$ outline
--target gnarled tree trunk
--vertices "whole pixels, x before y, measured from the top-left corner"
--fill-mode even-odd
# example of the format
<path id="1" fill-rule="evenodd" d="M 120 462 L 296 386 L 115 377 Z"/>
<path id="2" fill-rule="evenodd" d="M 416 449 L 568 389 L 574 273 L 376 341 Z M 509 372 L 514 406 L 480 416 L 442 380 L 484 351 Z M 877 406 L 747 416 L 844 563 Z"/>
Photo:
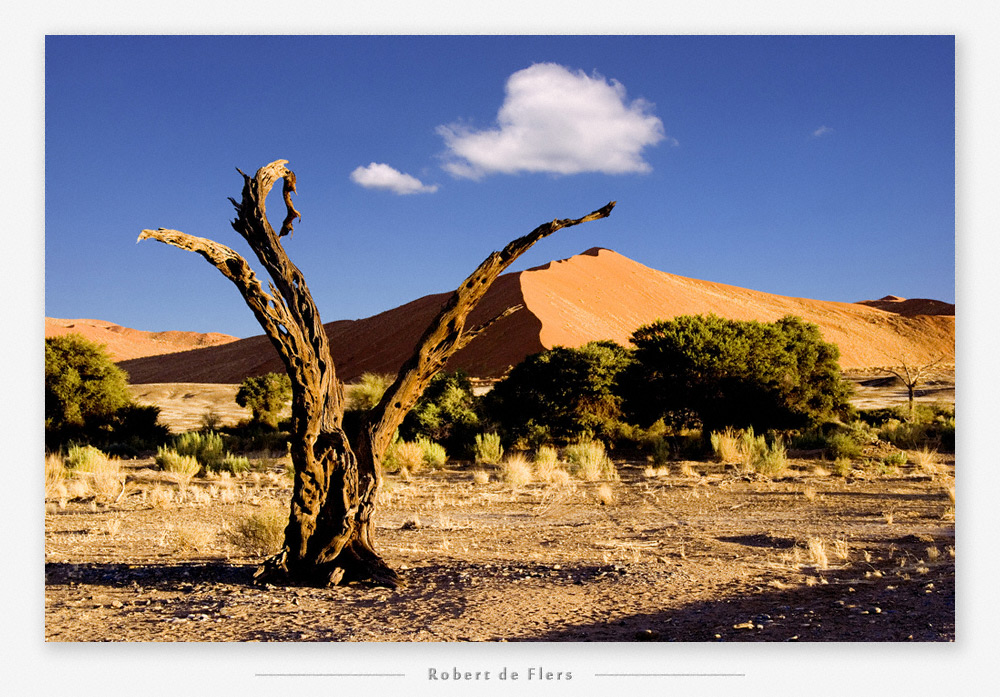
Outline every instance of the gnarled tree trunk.
<path id="1" fill-rule="evenodd" d="M 401 580 L 376 551 L 373 537 L 376 500 L 382 477 L 381 460 L 398 426 L 447 359 L 494 322 L 520 308 L 510 308 L 483 326 L 466 329 L 465 320 L 503 270 L 540 239 L 560 229 L 608 216 L 615 204 L 611 203 L 583 218 L 548 222 L 488 256 L 454 293 L 420 339 L 415 350 L 357 433 L 347 434 L 343 428 L 344 400 L 320 317 L 301 272 L 289 259 L 279 239 L 292 231 L 292 223 L 301 216 L 291 203 L 296 178 L 282 159 L 260 168 L 252 178 L 245 174 L 241 201 L 231 200 L 238 214 L 231 226 L 247 241 L 270 278 L 266 292 L 248 263 L 235 251 L 214 241 L 163 228 L 142 231 L 138 240 L 153 239 L 200 254 L 235 284 L 280 355 L 292 384 L 291 456 L 295 475 L 290 514 L 282 552 L 266 561 L 257 574 L 269 582 L 326 586 L 361 581 L 393 587 Z M 282 180 L 286 215 L 277 234 L 267 219 L 264 200 L 278 180 Z"/>

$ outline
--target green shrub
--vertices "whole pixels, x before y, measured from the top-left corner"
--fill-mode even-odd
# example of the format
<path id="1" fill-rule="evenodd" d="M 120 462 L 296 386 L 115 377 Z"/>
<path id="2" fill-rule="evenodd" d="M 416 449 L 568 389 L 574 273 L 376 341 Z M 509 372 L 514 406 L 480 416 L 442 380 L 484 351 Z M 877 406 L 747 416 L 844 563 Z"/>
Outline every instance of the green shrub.
<path id="1" fill-rule="evenodd" d="M 520 363 L 484 397 L 484 410 L 491 420 L 498 424 L 508 443 L 518 443 L 530 448 L 547 443 L 562 444 L 585 438 L 610 436 L 618 427 L 621 416 L 621 398 L 617 389 L 618 376 L 631 359 L 628 350 L 609 341 L 596 341 L 577 348 L 558 347 L 529 356 Z"/>
<path id="2" fill-rule="evenodd" d="M 162 470 L 174 473 L 184 477 L 191 477 L 197 474 L 200 470 L 201 466 L 197 459 L 190 455 L 182 455 L 172 448 L 160 447 L 155 457 L 155 462 Z"/>
<path id="3" fill-rule="evenodd" d="M 218 465 L 218 471 L 227 472 L 237 475 L 245 472 L 250 469 L 250 463 L 247 457 L 235 455 L 231 453 L 227 452 Z"/>
<path id="4" fill-rule="evenodd" d="M 862 456 L 862 447 L 847 433 L 838 432 L 833 434 L 827 438 L 825 452 L 828 456 L 834 459 L 856 459 Z"/>
<path id="5" fill-rule="evenodd" d="M 832 473 L 837 476 L 842 477 L 846 477 L 850 475 L 853 470 L 852 459 L 841 457 L 834 460 L 832 464 Z"/>
<path id="6" fill-rule="evenodd" d="M 253 422 L 263 424 L 272 429 L 277 429 L 280 413 L 290 399 L 292 394 L 290 377 L 284 373 L 268 373 L 263 375 L 249 377 L 243 380 L 236 395 L 235 401 L 239 406 L 251 409 Z"/>
<path id="7" fill-rule="evenodd" d="M 108 458 L 104 452 L 94 446 L 88 445 L 71 445 L 64 460 L 65 467 L 70 470 L 84 472 L 88 472 L 93 471 L 107 462 Z"/>
<path id="8" fill-rule="evenodd" d="M 585 441 L 568 445 L 565 449 L 565 458 L 571 466 L 571 472 L 577 477 L 586 481 L 596 481 L 602 479 L 618 480 L 618 474 L 614 464 L 607 455 L 603 444 L 599 441 Z"/>
<path id="9" fill-rule="evenodd" d="M 424 438 L 442 445 L 449 453 L 458 454 L 462 457 L 472 457 L 474 436 L 480 429 L 480 419 L 477 411 L 479 400 L 474 394 L 471 381 L 464 372 L 440 373 L 435 376 L 400 426 L 399 432 L 404 441 Z"/>
<path id="10" fill-rule="evenodd" d="M 883 462 L 887 467 L 894 468 L 902 466 L 906 464 L 908 459 L 905 453 L 901 452 L 895 452 L 883 458 Z"/>
<path id="11" fill-rule="evenodd" d="M 369 411 L 377 405 L 385 392 L 395 379 L 392 375 L 367 372 L 360 376 L 358 383 L 350 386 L 346 389 L 346 411 Z"/>
<path id="12" fill-rule="evenodd" d="M 494 432 L 483 434 L 477 434 L 475 438 L 474 455 L 476 463 L 480 463 L 495 464 L 499 463 L 503 455 L 503 448 L 500 441 L 500 436 Z"/>
<path id="13" fill-rule="evenodd" d="M 190 431 L 176 437 L 173 444 L 173 449 L 179 454 L 193 457 L 208 471 L 218 471 L 223 460 L 226 456 L 223 439 L 221 435 L 211 431 L 207 432 Z"/>
<path id="14" fill-rule="evenodd" d="M 426 438 L 418 438 L 416 442 L 421 449 L 424 464 L 434 469 L 442 468 L 446 464 L 448 457 L 445 448 L 441 445 Z"/>
<path id="15" fill-rule="evenodd" d="M 90 342 L 75 334 L 45 339 L 45 439 L 47 448 L 56 449 L 71 442 L 96 444 L 123 454 L 135 454 L 137 450 L 153 447 L 168 437 L 168 429 L 157 423 L 159 407 L 134 404 L 128 386 L 126 373 L 117 366 L 101 345 Z"/>
<path id="16" fill-rule="evenodd" d="M 706 436 L 727 426 L 738 427 L 754 426 L 760 429 L 791 429 L 807 427 L 850 412 L 850 385 L 842 379 L 838 363 L 839 351 L 835 344 L 824 342 L 818 328 L 791 315 L 772 323 L 732 320 L 709 316 L 683 316 L 638 328 L 631 337 L 634 359 L 621 376 L 625 399 L 624 410 L 633 422 L 643 424 L 663 418 L 676 425 L 701 424 Z"/>

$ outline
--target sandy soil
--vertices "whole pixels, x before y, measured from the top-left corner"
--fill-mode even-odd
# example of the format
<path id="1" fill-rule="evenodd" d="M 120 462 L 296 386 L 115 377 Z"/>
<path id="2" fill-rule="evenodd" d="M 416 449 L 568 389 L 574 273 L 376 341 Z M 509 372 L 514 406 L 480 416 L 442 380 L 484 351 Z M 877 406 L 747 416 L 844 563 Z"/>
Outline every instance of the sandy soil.
<path id="1" fill-rule="evenodd" d="M 608 484 L 615 500 L 602 503 L 601 483 L 576 482 L 566 487 L 533 483 L 515 491 L 495 478 L 477 485 L 468 467 L 426 473 L 407 481 L 390 476 L 378 524 L 378 544 L 390 564 L 401 571 L 406 586 L 396 591 L 359 586 L 325 589 L 254 586 L 252 574 L 260 558 L 241 551 L 229 537 L 243 518 L 268 506 L 286 507 L 291 490 L 279 468 L 238 479 L 195 480 L 182 488 L 144 461 L 132 462 L 126 492 L 117 503 L 49 501 L 45 512 L 45 637 L 51 641 L 954 641 L 955 635 L 953 461 L 944 461 L 934 476 L 910 467 L 883 477 L 858 471 L 845 480 L 815 469 L 816 461 L 795 460 L 788 476 L 776 481 L 752 480 L 710 463 L 689 463 L 697 473 L 689 476 L 648 471 L 646 463 L 619 463 L 621 481 Z"/>

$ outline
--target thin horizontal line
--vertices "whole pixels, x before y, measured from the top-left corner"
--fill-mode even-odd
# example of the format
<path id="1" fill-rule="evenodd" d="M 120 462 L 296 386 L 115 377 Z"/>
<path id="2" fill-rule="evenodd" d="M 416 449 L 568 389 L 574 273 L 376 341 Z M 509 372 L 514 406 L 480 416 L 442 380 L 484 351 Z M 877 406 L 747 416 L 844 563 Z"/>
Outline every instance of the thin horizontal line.
<path id="1" fill-rule="evenodd" d="M 256 673 L 254 677 L 406 677 L 406 674 L 372 673 Z"/>
<path id="2" fill-rule="evenodd" d="M 656 673 L 622 673 L 618 674 L 595 674 L 595 677 L 745 677 L 746 673 L 670 673 L 666 674 Z"/>

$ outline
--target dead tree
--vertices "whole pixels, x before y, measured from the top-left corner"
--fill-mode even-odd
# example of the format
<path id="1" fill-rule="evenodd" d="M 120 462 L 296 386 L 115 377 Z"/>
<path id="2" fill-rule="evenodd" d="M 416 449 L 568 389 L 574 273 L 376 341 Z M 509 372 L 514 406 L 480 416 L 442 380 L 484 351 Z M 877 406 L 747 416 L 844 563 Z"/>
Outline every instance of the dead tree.
<path id="1" fill-rule="evenodd" d="M 882 371 L 891 375 L 900 380 L 907 389 L 908 396 L 909 413 L 911 420 L 914 414 L 914 401 L 916 389 L 919 385 L 934 377 L 938 376 L 943 370 L 941 364 L 943 357 L 926 364 L 915 364 L 900 356 L 898 365 L 881 368 Z"/>
<path id="2" fill-rule="evenodd" d="M 200 254 L 235 284 L 282 359 L 292 384 L 292 428 L 290 450 L 295 473 L 291 508 L 282 550 L 259 569 L 257 575 L 267 582 L 324 586 L 360 582 L 396 587 L 402 580 L 377 553 L 373 537 L 377 495 L 382 481 L 382 458 L 397 428 L 437 372 L 441 370 L 450 357 L 495 322 L 520 308 L 510 308 L 481 326 L 466 328 L 466 319 L 497 277 L 514 261 L 539 240 L 561 229 L 609 216 L 615 201 L 579 219 L 556 219 L 509 243 L 503 250 L 489 255 L 451 296 L 428 327 L 380 401 L 355 433 L 344 432 L 344 390 L 337 378 L 326 332 L 300 270 L 290 261 L 279 239 L 292 231 L 293 222 L 301 217 L 290 200 L 295 188 L 295 176 L 281 159 L 260 168 L 252 178 L 240 171 L 244 179 L 241 201 L 231 200 L 238 215 L 231 225 L 248 243 L 270 278 L 266 292 L 247 261 L 233 250 L 214 241 L 163 228 L 142 231 L 138 240 L 153 239 Z M 277 233 L 268 222 L 264 200 L 278 180 L 282 180 L 286 215 Z"/>

